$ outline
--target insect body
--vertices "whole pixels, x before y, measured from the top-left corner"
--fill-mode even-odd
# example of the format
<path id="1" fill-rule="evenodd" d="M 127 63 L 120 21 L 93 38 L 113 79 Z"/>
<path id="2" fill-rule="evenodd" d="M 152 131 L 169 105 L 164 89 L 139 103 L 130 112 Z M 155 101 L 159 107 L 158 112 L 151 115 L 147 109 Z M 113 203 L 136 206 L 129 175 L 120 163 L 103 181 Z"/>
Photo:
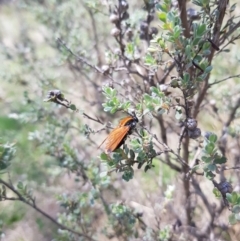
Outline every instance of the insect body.
<path id="1" fill-rule="evenodd" d="M 120 147 L 125 141 L 128 135 L 130 135 L 135 127 L 138 121 L 138 118 L 135 116 L 128 116 L 120 120 L 119 124 L 116 128 L 112 130 L 105 140 L 104 140 L 100 146 L 105 142 L 105 151 L 106 153 L 110 153 L 114 151 Z"/>

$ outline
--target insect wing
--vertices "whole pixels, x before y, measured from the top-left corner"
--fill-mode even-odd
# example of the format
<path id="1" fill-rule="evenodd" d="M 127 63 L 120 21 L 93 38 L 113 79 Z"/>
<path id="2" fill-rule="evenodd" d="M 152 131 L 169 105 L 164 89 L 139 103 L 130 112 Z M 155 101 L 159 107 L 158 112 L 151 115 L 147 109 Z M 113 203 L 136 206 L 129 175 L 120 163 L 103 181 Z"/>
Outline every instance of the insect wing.
<path id="1" fill-rule="evenodd" d="M 132 116 L 128 116 L 120 120 L 118 127 L 126 126 L 129 122 L 130 121 L 134 120 L 133 119 L 133 117 Z"/>
<path id="2" fill-rule="evenodd" d="M 113 151 L 118 148 L 119 145 L 123 140 L 126 136 L 129 130 L 129 126 L 122 126 L 114 129 L 108 136 L 106 140 L 105 150 L 108 154 L 109 153 Z"/>
<path id="3" fill-rule="evenodd" d="M 98 147 L 99 150 L 101 147 L 108 138 L 107 136 Z"/>

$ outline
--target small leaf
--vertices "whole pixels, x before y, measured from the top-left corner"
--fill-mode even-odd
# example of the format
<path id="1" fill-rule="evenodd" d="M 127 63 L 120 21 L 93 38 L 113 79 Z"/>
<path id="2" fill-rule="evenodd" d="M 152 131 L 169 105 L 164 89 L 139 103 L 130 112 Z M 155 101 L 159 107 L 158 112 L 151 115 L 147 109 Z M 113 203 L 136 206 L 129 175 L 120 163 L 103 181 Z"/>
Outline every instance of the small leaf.
<path id="1" fill-rule="evenodd" d="M 193 44 L 194 46 L 199 44 L 199 41 L 203 38 L 201 37 L 195 37 L 192 42 L 192 46 Z"/>
<path id="2" fill-rule="evenodd" d="M 215 175 L 210 171 L 206 171 L 208 172 L 205 172 L 206 177 L 210 180 L 212 180 L 213 177 L 214 179 Z"/>
<path id="3" fill-rule="evenodd" d="M 222 196 L 220 191 L 215 187 L 214 186 L 213 192 L 216 198 L 221 198 L 221 196 Z"/>
<path id="4" fill-rule="evenodd" d="M 155 58 L 152 57 L 151 54 L 146 54 L 145 59 L 145 61 L 144 61 L 146 65 L 148 65 L 152 66 L 156 65 L 156 61 Z"/>
<path id="5" fill-rule="evenodd" d="M 226 198 L 229 203 L 232 203 L 232 194 L 228 193 L 226 193 Z"/>
<path id="6" fill-rule="evenodd" d="M 215 171 L 216 169 L 216 165 L 214 164 L 210 164 L 209 163 L 208 168 L 210 171 Z"/>
<path id="7" fill-rule="evenodd" d="M 196 32 L 197 36 L 200 37 L 205 34 L 206 30 L 206 25 L 204 24 L 200 25 L 199 25 Z"/>
<path id="8" fill-rule="evenodd" d="M 6 197 L 6 186 L 4 185 L 2 185 L 2 191 L 0 188 L 0 196 L 5 197 Z"/>
<path id="9" fill-rule="evenodd" d="M 103 171 L 105 172 L 101 172 L 99 176 L 101 177 L 99 178 L 103 178 L 107 176 L 108 175 L 108 171 Z"/>
<path id="10" fill-rule="evenodd" d="M 147 51 L 151 53 L 153 53 L 157 51 L 157 49 L 151 46 L 152 47 L 148 47 Z"/>
<path id="11" fill-rule="evenodd" d="M 166 14 L 169 10 L 169 6 L 165 3 L 161 3 L 163 4 L 158 4 L 158 8 L 164 12 L 166 12 Z"/>
<path id="12" fill-rule="evenodd" d="M 216 143 L 217 139 L 217 135 L 216 135 L 213 133 L 211 133 L 211 134 L 208 138 L 210 142 L 215 143 Z"/>
<path id="13" fill-rule="evenodd" d="M 193 172 L 197 171 L 200 167 L 200 165 L 196 165 L 192 167 L 191 171 Z"/>
<path id="14" fill-rule="evenodd" d="M 240 212 L 240 205 L 234 205 L 232 209 L 232 212 L 236 214 Z"/>
<path id="15" fill-rule="evenodd" d="M 230 11 L 231 12 L 235 11 L 236 5 L 236 3 L 234 3 L 230 8 L 229 12 Z"/>
<path id="16" fill-rule="evenodd" d="M 110 113 L 113 114 L 117 111 L 117 109 L 119 108 L 115 107 L 111 109 Z"/>
<path id="17" fill-rule="evenodd" d="M 227 158 L 223 156 L 221 157 L 219 157 L 214 159 L 214 163 L 219 164 L 223 164 L 227 162 Z"/>
<path id="18" fill-rule="evenodd" d="M 144 94 L 144 101 L 147 102 L 151 102 L 152 100 L 151 96 L 147 95 L 149 94 Z"/>
<path id="19" fill-rule="evenodd" d="M 17 188 L 21 190 L 21 189 L 25 188 L 24 187 L 22 182 L 18 182 L 17 187 Z"/>
<path id="20" fill-rule="evenodd" d="M 182 107 L 178 106 L 176 107 L 175 118 L 178 120 L 182 118 Z"/>
<path id="21" fill-rule="evenodd" d="M 109 160 L 109 156 L 104 152 L 103 153 L 102 152 L 100 156 L 101 160 L 108 161 Z"/>
<path id="22" fill-rule="evenodd" d="M 134 170 L 132 168 L 128 168 L 130 169 L 125 170 L 122 176 L 122 178 L 126 181 L 128 181 L 132 179 L 134 175 Z"/>
<path id="23" fill-rule="evenodd" d="M 229 222 L 232 226 L 233 225 L 237 223 L 237 221 L 234 214 L 230 214 L 229 218 Z"/>
<path id="24" fill-rule="evenodd" d="M 135 157 L 135 154 L 133 150 L 131 148 L 130 152 L 130 156 L 133 161 Z"/>
<path id="25" fill-rule="evenodd" d="M 69 107 L 70 109 L 76 111 L 77 109 L 75 105 L 73 104 L 72 103 Z"/>
<path id="26" fill-rule="evenodd" d="M 202 159 L 202 161 L 206 163 L 210 163 L 212 161 L 212 157 L 203 156 Z"/>
<path id="27" fill-rule="evenodd" d="M 220 51 L 225 52 L 227 53 L 230 52 L 230 49 L 224 49 Z"/>
<path id="28" fill-rule="evenodd" d="M 158 13 L 158 16 L 159 20 L 160 20 L 165 23 L 166 23 L 167 15 L 165 12 L 160 12 L 162 13 Z"/>
<path id="29" fill-rule="evenodd" d="M 205 146 L 205 150 L 208 154 L 212 154 L 214 150 L 215 146 L 213 143 L 209 143 Z"/>
<path id="30" fill-rule="evenodd" d="M 240 221 L 240 213 L 236 214 L 235 215 L 235 219 L 238 221 Z"/>
<path id="31" fill-rule="evenodd" d="M 210 73 L 212 71 L 213 67 L 211 66 L 209 66 L 205 69 L 205 73 Z"/>
<path id="32" fill-rule="evenodd" d="M 237 204 L 238 200 L 238 194 L 236 192 L 232 192 L 231 194 L 232 196 L 231 200 L 232 202 L 230 203 L 234 204 Z"/>
<path id="33" fill-rule="evenodd" d="M 185 83 L 188 83 L 190 79 L 190 77 L 189 73 L 185 73 L 183 77 Z"/>

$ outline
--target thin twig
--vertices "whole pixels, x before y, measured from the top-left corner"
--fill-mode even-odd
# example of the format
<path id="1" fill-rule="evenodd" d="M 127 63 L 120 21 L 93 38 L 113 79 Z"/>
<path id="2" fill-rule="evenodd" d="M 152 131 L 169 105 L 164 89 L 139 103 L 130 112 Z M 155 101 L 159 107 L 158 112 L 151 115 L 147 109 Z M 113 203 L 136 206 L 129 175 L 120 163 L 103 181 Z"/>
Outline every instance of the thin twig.
<path id="1" fill-rule="evenodd" d="M 217 80 L 214 82 L 210 84 L 209 83 L 209 87 L 210 87 L 214 85 L 225 81 L 233 78 L 240 78 L 240 74 L 238 74 L 236 75 L 230 76 L 223 79 L 217 81 Z"/>
<path id="2" fill-rule="evenodd" d="M 224 167 L 223 171 L 224 170 L 229 170 L 236 169 L 240 169 L 240 166 L 236 166 L 232 167 Z"/>
<path id="3" fill-rule="evenodd" d="M 0 178 L 0 183 L 1 183 L 11 190 L 13 192 L 18 196 L 18 198 L 14 198 L 12 197 L 7 199 L 10 200 L 16 201 L 17 200 L 22 202 L 30 206 L 38 212 L 40 213 L 55 224 L 56 225 L 63 230 L 66 230 L 79 236 L 85 237 L 87 239 L 91 241 L 96 241 L 96 240 L 89 236 L 80 232 L 74 230 L 60 223 L 53 218 L 48 214 L 42 210 L 38 207 L 36 205 L 34 201 L 34 203 L 30 202 L 23 196 L 22 196 L 20 192 L 16 190 L 13 186 L 1 179 Z"/>
<path id="4" fill-rule="evenodd" d="M 234 118 L 237 110 L 240 106 L 240 98 L 239 98 L 236 103 L 232 110 L 226 123 L 225 122 L 225 127 L 228 127 L 230 125 Z"/>
<path id="5" fill-rule="evenodd" d="M 93 69 L 97 72 L 103 74 L 101 75 L 105 75 L 110 79 L 113 81 L 114 81 L 111 75 L 106 75 L 106 73 L 103 71 L 98 67 L 89 63 L 86 59 L 74 53 L 66 44 L 62 39 L 58 38 L 57 41 L 60 45 L 64 46 L 68 51 L 69 53 L 75 57 L 77 61 L 79 61 L 83 63 L 92 69 Z"/>
<path id="6" fill-rule="evenodd" d="M 178 146 L 177 151 L 178 155 L 180 155 L 182 141 L 186 131 L 186 127 L 183 127 L 179 138 Z"/>
<path id="7" fill-rule="evenodd" d="M 96 118 L 91 117 L 85 113 L 83 113 L 83 117 L 84 116 L 89 119 L 94 121 L 103 125 L 103 123 L 99 118 L 95 119 Z"/>
<path id="8" fill-rule="evenodd" d="M 95 47 L 97 54 L 98 61 L 98 65 L 101 65 L 102 64 L 101 55 L 99 47 L 99 41 L 97 31 L 96 23 L 96 19 L 93 13 L 91 8 L 87 7 L 85 7 L 88 12 L 90 16 L 92 25 L 93 31 L 95 42 Z"/>
<path id="9" fill-rule="evenodd" d="M 225 42 L 226 39 L 234 32 L 240 27 L 240 21 L 233 26 L 235 27 L 231 27 L 227 33 L 223 36 L 222 36 L 220 40 L 220 44 Z"/>
<path id="10" fill-rule="evenodd" d="M 221 28 L 226 11 L 227 6 L 228 4 L 228 0 L 222 0 L 218 2 L 218 8 L 217 6 L 218 14 L 218 20 L 217 18 L 213 29 L 213 41 L 218 47 L 219 45 L 219 39 Z M 195 119 L 198 114 L 200 106 L 205 97 L 206 94 L 209 87 L 209 80 L 210 74 L 208 74 L 206 78 L 201 91 L 200 90 L 195 104 L 195 106 L 193 116 Z M 211 50 L 210 56 L 209 54 L 208 59 L 209 65 L 211 64 L 214 56 L 215 50 L 213 47 Z"/>

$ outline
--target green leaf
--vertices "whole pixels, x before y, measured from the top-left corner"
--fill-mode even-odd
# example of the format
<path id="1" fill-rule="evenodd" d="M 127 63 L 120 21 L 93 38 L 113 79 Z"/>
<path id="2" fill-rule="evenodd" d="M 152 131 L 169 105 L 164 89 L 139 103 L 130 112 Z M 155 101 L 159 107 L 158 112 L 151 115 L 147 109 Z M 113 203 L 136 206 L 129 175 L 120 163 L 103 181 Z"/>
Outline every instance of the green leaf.
<path id="1" fill-rule="evenodd" d="M 236 218 L 234 214 L 230 214 L 228 220 L 229 218 L 229 223 L 232 225 L 236 224 L 237 222 Z"/>
<path id="2" fill-rule="evenodd" d="M 7 163 L 1 160 L 0 161 L 0 170 L 3 170 L 7 168 L 8 167 Z"/>
<path id="3" fill-rule="evenodd" d="M 129 149 L 127 145 L 125 143 L 123 146 L 123 149 L 126 155 L 128 155 L 129 151 Z"/>
<path id="4" fill-rule="evenodd" d="M 208 143 L 205 147 L 205 152 L 206 150 L 207 154 L 211 154 L 210 155 L 213 153 L 215 146 L 213 143 Z"/>
<path id="5" fill-rule="evenodd" d="M 175 118 L 178 120 L 182 118 L 182 107 L 178 106 L 176 107 Z"/>
<path id="6" fill-rule="evenodd" d="M 196 165 L 192 167 L 191 171 L 193 172 L 197 171 L 200 167 L 200 165 Z"/>
<path id="7" fill-rule="evenodd" d="M 238 200 L 238 194 L 236 192 L 232 192 L 231 194 L 232 196 L 231 200 L 232 202 L 230 203 L 234 204 L 237 204 Z"/>
<path id="8" fill-rule="evenodd" d="M 176 25 L 173 30 L 173 35 L 174 39 L 178 39 L 181 33 L 181 29 L 179 25 Z"/>
<path id="9" fill-rule="evenodd" d="M 133 161 L 135 157 L 135 154 L 133 150 L 131 148 L 130 152 L 130 156 Z"/>
<path id="10" fill-rule="evenodd" d="M 125 170 L 122 176 L 122 178 L 126 181 L 128 181 L 132 179 L 134 175 L 134 171 L 130 166 L 129 169 Z"/>
<path id="11" fill-rule="evenodd" d="M 236 214 L 240 212 L 240 205 L 234 205 L 232 209 L 232 212 Z"/>
<path id="12" fill-rule="evenodd" d="M 202 159 L 202 161 L 206 163 L 210 163 L 212 161 L 212 157 L 203 156 Z"/>
<path id="13" fill-rule="evenodd" d="M 159 37 L 157 40 L 157 42 L 163 50 L 164 49 L 166 48 L 165 40 L 164 39 Z"/>
<path id="14" fill-rule="evenodd" d="M 134 46 L 132 42 L 129 42 L 126 47 L 126 51 L 129 55 L 133 55 L 134 51 Z"/>
<path id="15" fill-rule="evenodd" d="M 202 0 L 194 0 L 191 2 L 195 5 L 202 7 L 203 3 L 202 5 Z"/>
<path id="16" fill-rule="evenodd" d="M 214 159 L 214 163 L 219 164 L 223 164 L 227 162 L 227 158 L 223 156 L 222 157 L 218 157 Z"/>
<path id="17" fill-rule="evenodd" d="M 194 45 L 194 46 L 199 44 L 199 43 L 202 38 L 203 37 L 197 37 L 193 39 L 192 45 Z"/>
<path id="18" fill-rule="evenodd" d="M 236 4 L 235 2 L 230 8 L 229 12 L 230 11 L 231 12 L 235 11 L 237 5 Z"/>
<path id="19" fill-rule="evenodd" d="M 115 107 L 111 109 L 110 113 L 113 114 L 119 109 L 116 107 Z"/>
<path id="20" fill-rule="evenodd" d="M 148 47 L 147 51 L 151 53 L 157 52 L 157 48 L 154 48 L 153 46 L 149 46 L 151 47 Z"/>
<path id="21" fill-rule="evenodd" d="M 24 187 L 22 182 L 18 182 L 17 187 L 18 189 L 22 190 Z"/>
<path id="22" fill-rule="evenodd" d="M 151 166 L 150 165 L 146 165 L 144 169 L 145 173 L 146 172 L 150 169 L 151 169 Z"/>
<path id="23" fill-rule="evenodd" d="M 158 12 L 158 16 L 159 20 L 163 21 L 162 22 L 166 23 L 167 18 L 167 14 L 164 12 L 160 12 L 159 14 Z"/>
<path id="24" fill-rule="evenodd" d="M 205 73 L 210 73 L 212 71 L 213 67 L 211 66 L 207 66 L 209 67 L 205 68 Z"/>
<path id="25" fill-rule="evenodd" d="M 148 65 L 152 66 L 156 65 L 156 61 L 155 58 L 153 58 L 151 54 L 146 54 L 145 59 L 145 61 L 144 61 L 146 65 Z"/>
<path id="26" fill-rule="evenodd" d="M 213 171 L 217 170 L 216 169 L 216 165 L 214 164 L 210 164 L 207 166 L 208 170 Z"/>
<path id="27" fill-rule="evenodd" d="M 226 198 L 229 203 L 232 203 L 232 195 L 230 193 L 226 193 Z"/>
<path id="28" fill-rule="evenodd" d="M 138 169 L 142 169 L 141 168 L 144 163 L 141 163 L 141 161 L 138 165 Z"/>
<path id="29" fill-rule="evenodd" d="M 190 45 L 187 45 L 185 48 L 185 53 L 189 59 L 190 57 L 191 59 L 191 54 L 192 50 Z"/>
<path id="30" fill-rule="evenodd" d="M 103 153 L 102 152 L 100 156 L 101 160 L 108 161 L 109 160 L 109 156 L 104 152 Z"/>
<path id="31" fill-rule="evenodd" d="M 189 73 L 184 73 L 183 78 L 185 83 L 188 83 L 190 79 L 190 77 Z"/>
<path id="32" fill-rule="evenodd" d="M 169 10 L 169 6 L 165 3 L 161 3 L 163 4 L 158 4 L 158 9 L 160 9 L 162 11 L 167 13 Z"/>
<path id="33" fill-rule="evenodd" d="M 213 177 L 214 179 L 215 175 L 210 171 L 206 171 L 205 173 L 206 177 L 210 180 L 212 180 Z"/>
<path id="34" fill-rule="evenodd" d="M 210 142 L 215 143 L 216 143 L 217 139 L 217 135 L 216 135 L 212 133 L 209 137 L 210 138 L 208 138 Z"/>
<path id="35" fill-rule="evenodd" d="M 159 90 L 161 89 L 154 87 L 149 88 L 151 89 L 152 95 L 153 97 L 154 95 L 159 97 L 162 98 L 165 96 L 163 92 L 161 91 Z"/>
<path id="36" fill-rule="evenodd" d="M 215 187 L 214 186 L 213 192 L 216 198 L 221 198 L 222 196 L 220 191 Z"/>
<path id="37" fill-rule="evenodd" d="M 151 102 L 152 100 L 151 96 L 145 93 L 143 97 L 144 97 L 144 101 L 147 102 Z"/>
<path id="38" fill-rule="evenodd" d="M 211 52 L 208 48 L 207 50 L 205 50 L 202 52 L 204 56 L 208 56 L 212 53 Z"/>
<path id="39" fill-rule="evenodd" d="M 73 104 L 72 103 L 69 107 L 70 109 L 76 111 L 77 109 L 75 105 Z"/>
<path id="40" fill-rule="evenodd" d="M 199 25 L 196 32 L 197 36 L 200 37 L 205 34 L 206 30 L 206 25 L 204 24 L 200 25 Z"/>
<path id="41" fill-rule="evenodd" d="M 125 102 L 123 105 L 122 103 L 122 107 L 124 110 L 128 110 L 131 105 L 131 103 L 132 102 L 129 101 Z"/>
<path id="42" fill-rule="evenodd" d="M 236 214 L 235 215 L 235 219 L 238 221 L 240 221 L 240 213 Z"/>
<path id="43" fill-rule="evenodd" d="M 116 163 L 117 163 L 123 159 L 122 153 L 118 152 L 114 152 L 113 154 L 113 158 Z M 120 150 L 120 149 L 119 148 L 119 150 Z"/>

